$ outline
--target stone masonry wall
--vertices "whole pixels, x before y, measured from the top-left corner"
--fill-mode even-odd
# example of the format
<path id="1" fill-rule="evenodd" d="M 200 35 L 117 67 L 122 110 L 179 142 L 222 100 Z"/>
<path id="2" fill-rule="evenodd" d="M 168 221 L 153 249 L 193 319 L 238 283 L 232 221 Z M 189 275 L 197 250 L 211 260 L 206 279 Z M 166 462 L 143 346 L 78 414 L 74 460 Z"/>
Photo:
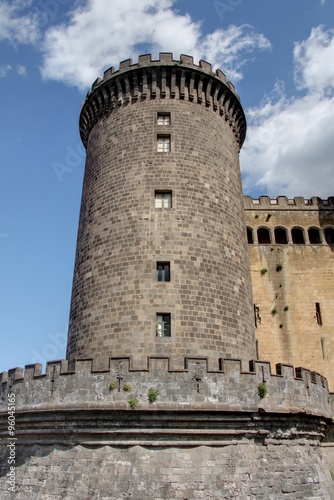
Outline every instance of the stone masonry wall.
<path id="1" fill-rule="evenodd" d="M 173 365 L 181 367 L 185 355 L 236 357 L 248 360 L 254 357 L 255 349 L 251 286 L 243 212 L 238 153 L 244 131 L 242 123 L 243 112 L 238 99 L 223 80 L 210 70 L 211 66 L 195 67 L 188 59 L 176 62 L 170 60 L 166 66 L 160 61 L 144 69 L 129 65 L 95 85 L 84 106 L 81 117 L 82 136 L 87 143 L 87 155 L 73 286 L 67 359 L 129 355 L 138 368 L 145 366 L 147 355 L 169 356 Z M 171 315 L 171 336 L 159 338 L 156 333 L 156 317 L 159 313 Z M 171 191 L 172 207 L 163 209 L 155 207 L 155 191 Z M 171 282 L 158 282 L 156 276 L 157 262 L 170 262 Z M 157 151 L 158 134 L 171 138 L 171 152 L 163 153 Z M 157 122 L 158 113 L 170 113 L 170 125 L 160 126 Z M 105 104 L 109 98 L 111 109 Z"/>
<path id="2" fill-rule="evenodd" d="M 272 243 L 259 245 L 256 241 L 248 246 L 250 258 L 254 303 L 258 310 L 256 334 L 259 356 L 274 363 L 281 362 L 300 365 L 319 372 L 328 378 L 330 391 L 334 391 L 334 342 L 333 338 L 334 322 L 333 312 L 334 308 L 334 260 L 333 245 L 327 243 L 322 232 L 322 242 L 318 244 L 309 244 L 307 232 L 309 227 L 316 227 L 321 231 L 327 227 L 334 228 L 334 208 L 333 197 L 328 200 L 296 198 L 292 201 L 280 196 L 276 201 L 264 196 L 255 201 L 245 196 L 245 210 L 247 226 L 253 229 L 254 238 L 258 227 L 268 227 L 271 231 Z M 292 244 L 290 231 L 294 226 L 304 230 L 306 244 Z M 275 244 L 274 231 L 276 227 L 287 228 L 288 244 Z M 321 323 L 317 317 L 316 302 L 321 310 Z M 282 268 L 276 271 L 279 264 Z"/>
<path id="3" fill-rule="evenodd" d="M 126 448 L 115 448 L 108 446 L 93 448 L 78 446 L 71 447 L 35 446 L 21 450 L 22 461 L 17 469 L 17 491 L 12 497 L 18 500 L 118 500 L 122 499 L 143 500 L 217 500 L 221 499 L 256 500 L 306 499 L 329 500 L 334 498 L 331 478 L 322 459 L 318 449 L 306 444 L 300 445 L 285 443 L 278 446 L 273 444 L 264 446 L 248 441 L 237 446 L 215 447 L 204 446 L 185 448 L 179 448 L 176 442 L 174 447 L 166 448 L 156 448 L 137 446 Z M 1 473 L 0 482 L 0 498 L 11 498 L 6 492 L 6 478 Z"/>
<path id="4" fill-rule="evenodd" d="M 138 500 L 207 499 L 259 499 L 310 498 L 326 500 L 334 499 L 334 490 L 329 469 L 323 457 L 329 449 L 321 450 L 320 443 L 329 424 L 328 392 L 325 379 L 306 370 L 295 370 L 290 366 L 277 366 L 277 374 L 272 374 L 269 363 L 251 362 L 252 371 L 242 372 L 240 360 L 220 360 L 215 371 L 208 370 L 206 359 L 185 359 L 184 370 L 172 371 L 168 359 L 147 359 L 147 369 L 143 371 L 133 369 L 130 358 L 111 359 L 107 370 L 93 370 L 92 360 L 77 361 L 74 369 L 69 370 L 67 361 L 48 362 L 46 374 L 42 374 L 39 364 L 1 374 L 0 413 L 0 498 L 48 500 L 134 499 Z M 8 494 L 7 393 L 15 394 L 16 416 L 16 491 L 12 496 Z M 157 399 L 151 404 L 147 398 L 150 387 L 158 391 Z M 268 390 L 265 398 L 260 398 L 257 387 L 264 382 Z M 132 410 L 129 403 L 135 397 L 138 405 Z"/>

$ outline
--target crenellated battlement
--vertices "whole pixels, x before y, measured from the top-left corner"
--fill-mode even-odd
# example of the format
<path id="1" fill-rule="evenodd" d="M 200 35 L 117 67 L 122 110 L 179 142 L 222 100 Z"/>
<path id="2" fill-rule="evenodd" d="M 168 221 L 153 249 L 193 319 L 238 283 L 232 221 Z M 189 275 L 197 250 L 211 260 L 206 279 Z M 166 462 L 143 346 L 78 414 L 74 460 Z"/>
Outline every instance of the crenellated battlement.
<path id="1" fill-rule="evenodd" d="M 285 196 L 278 196 L 277 198 L 273 199 L 267 196 L 262 196 L 257 199 L 253 198 L 250 196 L 244 196 L 244 206 L 245 210 L 285 210 L 303 210 L 307 211 L 314 210 L 318 211 L 332 209 L 334 208 L 334 197 L 330 197 L 326 200 L 318 197 L 311 197 L 309 200 L 301 196 L 290 199 Z"/>
<path id="2" fill-rule="evenodd" d="M 317 373 L 301 368 L 294 369 L 291 365 L 278 364 L 274 374 L 269 362 L 250 361 L 249 371 L 243 371 L 240 359 L 217 359 L 217 370 L 210 370 L 207 358 L 184 358 L 184 369 L 175 370 L 171 366 L 169 357 L 148 357 L 147 368 L 143 370 L 134 369 L 131 357 L 110 358 L 108 366 L 96 368 L 92 359 L 80 360 L 70 364 L 65 360 L 48 362 L 44 374 L 41 365 L 28 365 L 24 368 L 16 368 L 0 374 L 0 405 L 6 412 L 7 404 L 7 394 L 14 393 L 18 411 L 59 407 L 84 406 L 114 409 L 130 409 L 129 402 L 134 397 L 138 402 L 138 408 L 167 410 L 194 409 L 229 411 L 257 411 L 260 407 L 267 412 L 300 413 L 329 417 L 327 380 Z M 148 402 L 148 391 L 153 388 L 159 393 L 154 406 Z M 264 383 L 268 391 L 264 398 L 259 397 L 258 386 Z"/>
<path id="3" fill-rule="evenodd" d="M 112 67 L 104 72 L 103 78 L 99 78 L 93 83 L 92 88 L 88 93 L 81 112 L 80 121 L 80 132 L 83 143 L 86 147 L 90 132 L 94 125 L 102 116 L 107 115 L 120 106 L 146 99 L 174 99 L 187 100 L 210 108 L 221 115 L 230 124 L 240 148 L 244 142 L 246 131 L 246 120 L 238 96 L 232 83 L 226 80 L 225 74 L 220 70 L 213 71 L 211 63 L 201 60 L 198 66 L 194 64 L 193 57 L 186 55 L 181 55 L 179 60 L 174 60 L 172 53 L 160 53 L 159 59 L 153 60 L 150 54 L 139 56 L 138 63 L 133 64 L 131 58 L 121 62 L 117 71 Z"/>
<path id="4" fill-rule="evenodd" d="M 110 78 L 130 69 L 134 69 L 145 66 L 146 67 L 161 65 L 168 66 L 175 66 L 176 64 L 204 72 L 211 76 L 214 76 L 221 80 L 221 82 L 227 85 L 234 93 L 239 100 L 239 97 L 235 90 L 234 85 L 229 81 L 227 81 L 226 76 L 220 69 L 215 70 L 212 68 L 212 64 L 204 60 L 200 60 L 198 65 L 195 64 L 192 56 L 181 54 L 179 60 L 175 60 L 172 53 L 159 53 L 159 59 L 153 59 L 151 54 L 140 55 L 138 58 L 138 63 L 133 63 L 131 58 L 120 62 L 118 71 L 113 67 L 108 68 L 104 73 L 103 79 L 97 78 L 93 84 L 91 90 L 87 95 L 103 82 Z"/>

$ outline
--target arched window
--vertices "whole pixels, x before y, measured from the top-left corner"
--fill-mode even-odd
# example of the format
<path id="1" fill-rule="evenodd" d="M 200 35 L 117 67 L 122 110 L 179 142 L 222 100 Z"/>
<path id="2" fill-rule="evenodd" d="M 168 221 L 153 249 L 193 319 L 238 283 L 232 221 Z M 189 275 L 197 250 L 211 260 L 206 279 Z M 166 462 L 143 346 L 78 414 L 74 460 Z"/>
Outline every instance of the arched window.
<path id="1" fill-rule="evenodd" d="M 308 229 L 308 232 L 310 244 L 321 244 L 321 238 L 319 229 L 315 227 L 312 227 Z"/>
<path id="2" fill-rule="evenodd" d="M 265 227 L 260 227 L 262 228 L 258 228 L 257 233 L 258 239 L 258 243 L 261 244 L 271 244 L 270 231 L 269 229 Z"/>
<path id="3" fill-rule="evenodd" d="M 275 238 L 275 243 L 278 244 L 287 244 L 288 242 L 286 229 L 284 228 L 278 227 L 280 228 L 275 228 L 274 232 Z"/>
<path id="4" fill-rule="evenodd" d="M 329 245 L 334 245 L 334 229 L 332 228 L 325 228 L 324 232 L 326 241 Z"/>
<path id="5" fill-rule="evenodd" d="M 302 228 L 294 227 L 296 228 L 292 228 L 291 232 L 292 240 L 293 244 L 305 244 L 305 241 L 304 232 Z"/>
<path id="6" fill-rule="evenodd" d="M 252 244 L 254 243 L 253 238 L 253 232 L 252 228 L 248 227 L 247 228 L 247 238 L 248 244 Z"/>

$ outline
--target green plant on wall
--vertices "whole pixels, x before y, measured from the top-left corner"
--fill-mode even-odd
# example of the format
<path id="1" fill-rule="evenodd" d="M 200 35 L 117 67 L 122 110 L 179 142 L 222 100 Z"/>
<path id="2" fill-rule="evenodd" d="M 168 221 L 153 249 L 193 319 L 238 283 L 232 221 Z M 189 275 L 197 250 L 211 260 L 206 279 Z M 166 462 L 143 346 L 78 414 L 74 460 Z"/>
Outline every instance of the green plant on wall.
<path id="1" fill-rule="evenodd" d="M 131 392 L 131 386 L 128 384 L 124 384 L 123 389 L 124 392 Z"/>
<path id="2" fill-rule="evenodd" d="M 278 272 L 282 271 L 283 267 L 283 265 L 279 263 L 278 265 L 277 263 L 276 270 Z"/>
<path id="3" fill-rule="evenodd" d="M 289 306 L 285 306 L 284 309 L 285 312 L 289 310 Z"/>
<path id="4" fill-rule="evenodd" d="M 150 403 L 154 403 L 156 400 L 159 394 L 159 393 L 156 389 L 152 388 L 150 388 L 148 392 L 148 399 Z"/>
<path id="5" fill-rule="evenodd" d="M 258 385 L 258 394 L 261 399 L 263 399 L 267 394 L 268 390 L 266 384 L 263 382 Z"/>
<path id="6" fill-rule="evenodd" d="M 112 391 L 113 391 L 117 388 L 117 384 L 118 385 L 116 381 L 111 381 L 113 382 L 110 382 L 109 386 L 109 390 Z"/>
<path id="7" fill-rule="evenodd" d="M 139 402 L 137 398 L 136 397 L 132 397 L 134 398 L 131 398 L 128 402 L 131 409 L 135 409 L 137 406 Z"/>
<path id="8" fill-rule="evenodd" d="M 271 315 L 274 316 L 277 314 L 277 309 L 275 306 L 271 311 Z"/>
<path id="9" fill-rule="evenodd" d="M 260 269 L 262 270 L 260 271 L 262 276 L 266 274 L 267 273 L 267 269 L 266 268 L 262 268 L 264 269 Z"/>

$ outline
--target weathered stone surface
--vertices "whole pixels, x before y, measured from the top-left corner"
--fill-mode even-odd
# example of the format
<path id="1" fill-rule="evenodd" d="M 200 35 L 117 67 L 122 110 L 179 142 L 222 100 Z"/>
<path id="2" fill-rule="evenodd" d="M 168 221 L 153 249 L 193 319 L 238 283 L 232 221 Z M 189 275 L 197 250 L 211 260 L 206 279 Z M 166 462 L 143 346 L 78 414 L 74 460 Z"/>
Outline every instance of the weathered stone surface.
<path id="1" fill-rule="evenodd" d="M 314 197 L 308 201 L 301 197 L 289 200 L 282 196 L 275 200 L 265 197 L 255 200 L 248 197 L 244 198 L 246 224 L 252 231 L 254 243 L 249 245 L 249 250 L 254 301 L 261 321 L 257 321 L 256 337 L 258 341 L 259 358 L 269 360 L 273 363 L 282 362 L 315 370 L 327 377 L 330 391 L 334 391 L 334 342 L 333 338 L 334 322 L 334 258 L 333 245 L 326 242 L 325 233 L 326 228 L 332 228 L 334 233 L 334 197 L 324 200 Z M 270 244 L 258 244 L 257 230 L 264 227 L 270 231 Z M 277 244 L 275 240 L 275 231 L 278 227 L 286 230 L 287 244 Z M 292 228 L 299 228 L 303 234 L 305 243 L 301 244 L 293 243 L 291 232 Z M 308 233 L 308 228 L 317 228 L 319 232 L 319 243 L 311 245 Z M 317 316 L 316 303 L 320 305 L 321 322 Z M 280 271 L 275 270 L 279 264 L 283 267 Z M 263 275 L 260 270 L 267 270 Z"/>
<path id="2" fill-rule="evenodd" d="M 255 352 L 251 285 L 244 219 L 242 215 L 242 196 L 238 153 L 245 122 L 241 105 L 233 91 L 204 63 L 198 67 L 189 66 L 189 59 L 165 66 L 159 61 L 144 70 L 142 58 L 139 65 L 122 64 L 121 69 L 96 86 L 87 98 L 81 113 L 81 134 L 87 145 L 87 155 L 74 275 L 67 355 L 68 359 L 92 357 L 132 356 L 134 365 L 140 368 L 145 366 L 147 355 L 168 356 L 181 368 L 184 356 L 235 357 L 247 360 L 254 358 Z M 171 336 L 161 338 L 156 335 L 156 316 L 158 312 L 171 314 Z M 171 282 L 158 282 L 156 278 L 157 261 L 171 262 Z M 172 191 L 172 208 L 155 208 L 155 191 Z M 171 137 L 171 152 L 163 153 L 157 151 L 157 139 L 159 135 Z M 158 125 L 158 113 L 170 113 L 170 125 Z M 192 87 L 196 96 L 191 98 Z"/>
<path id="3" fill-rule="evenodd" d="M 329 500 L 333 498 L 332 480 L 329 474 L 324 473 L 325 468 L 317 448 L 307 445 L 297 447 L 288 443 L 278 445 L 262 446 L 248 440 L 235 446 L 217 447 L 198 446 L 184 449 L 177 446 L 156 448 L 138 446 L 119 448 L 107 446 L 96 448 L 79 446 L 71 447 L 33 446 L 20 451 L 20 464 L 17 468 L 17 491 L 14 497 L 19 500 L 50 499 L 78 500 L 99 499 L 121 500 L 125 498 L 137 500 L 148 500 L 203 499 L 207 500 L 236 498 L 240 500 L 257 499 L 286 499 L 307 498 Z M 6 498 L 6 482 L 1 468 L 0 490 L 1 498 Z M 277 465 L 284 469 L 284 473 L 277 473 Z"/>

